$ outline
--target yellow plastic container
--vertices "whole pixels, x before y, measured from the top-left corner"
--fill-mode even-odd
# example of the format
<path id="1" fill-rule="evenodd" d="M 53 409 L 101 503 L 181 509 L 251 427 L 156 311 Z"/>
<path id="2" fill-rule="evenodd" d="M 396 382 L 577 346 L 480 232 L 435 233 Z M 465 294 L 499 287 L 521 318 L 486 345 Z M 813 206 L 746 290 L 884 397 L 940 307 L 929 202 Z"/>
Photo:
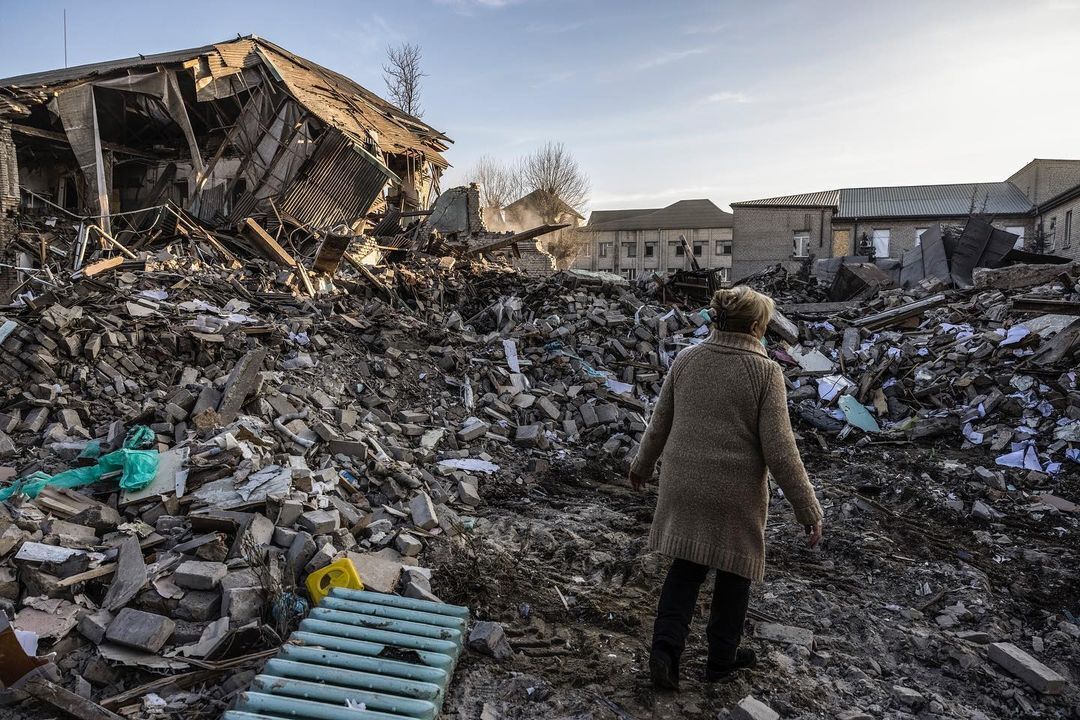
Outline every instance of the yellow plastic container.
<path id="1" fill-rule="evenodd" d="M 338 587 L 359 590 L 365 589 L 363 583 L 355 567 L 349 558 L 342 558 L 321 569 L 311 573 L 306 580 L 306 586 L 313 606 L 318 604 L 332 589 Z"/>

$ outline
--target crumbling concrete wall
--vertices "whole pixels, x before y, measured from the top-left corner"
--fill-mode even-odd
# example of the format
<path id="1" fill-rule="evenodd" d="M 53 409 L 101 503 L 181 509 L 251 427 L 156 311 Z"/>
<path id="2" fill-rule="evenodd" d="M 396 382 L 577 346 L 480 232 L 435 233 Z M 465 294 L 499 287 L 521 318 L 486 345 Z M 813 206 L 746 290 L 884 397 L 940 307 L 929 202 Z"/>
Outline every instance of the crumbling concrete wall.
<path id="1" fill-rule="evenodd" d="M 780 263 L 791 272 L 797 270 L 803 259 L 793 257 L 793 234 L 797 231 L 810 231 L 809 252 L 819 258 L 832 257 L 832 220 L 833 210 L 828 208 L 775 208 L 744 206 L 735 206 L 733 224 L 732 279 L 737 280 Z"/>

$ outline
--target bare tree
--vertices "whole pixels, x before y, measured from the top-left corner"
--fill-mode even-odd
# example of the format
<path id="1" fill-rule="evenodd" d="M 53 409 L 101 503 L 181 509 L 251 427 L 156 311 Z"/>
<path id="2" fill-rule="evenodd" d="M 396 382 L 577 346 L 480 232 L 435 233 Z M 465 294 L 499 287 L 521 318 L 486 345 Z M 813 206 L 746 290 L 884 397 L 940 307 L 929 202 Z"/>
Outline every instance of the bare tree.
<path id="1" fill-rule="evenodd" d="M 422 53 L 419 45 L 403 43 L 396 47 L 387 46 L 387 63 L 383 66 L 384 78 L 390 98 L 401 110 L 417 118 L 421 117 L 423 112 L 419 103 L 421 79 L 428 75 L 421 70 Z"/>
<path id="2" fill-rule="evenodd" d="M 482 156 L 469 171 L 466 178 L 469 183 L 478 183 L 481 193 L 481 203 L 483 207 L 502 209 L 523 195 L 521 160 L 510 163 L 503 162 L 489 156 Z"/>
<path id="3" fill-rule="evenodd" d="M 552 223 L 556 221 L 563 208 L 563 203 L 579 211 L 588 200 L 590 189 L 590 181 L 572 154 L 568 151 L 563 143 L 550 141 L 525 158 L 522 172 L 525 189 L 529 191 L 538 190 L 546 191 L 540 201 L 543 220 Z"/>
<path id="4" fill-rule="evenodd" d="M 548 236 L 544 244 L 544 249 L 555 258 L 557 269 L 568 269 L 591 240 L 590 234 L 581 228 L 573 227 L 566 227 Z"/>

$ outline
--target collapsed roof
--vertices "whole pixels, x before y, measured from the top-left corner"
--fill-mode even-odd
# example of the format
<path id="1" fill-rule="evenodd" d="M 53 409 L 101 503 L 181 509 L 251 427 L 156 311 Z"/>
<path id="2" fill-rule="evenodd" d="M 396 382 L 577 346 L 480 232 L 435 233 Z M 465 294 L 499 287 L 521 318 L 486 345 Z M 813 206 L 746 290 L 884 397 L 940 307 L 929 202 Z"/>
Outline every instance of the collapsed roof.
<path id="1" fill-rule="evenodd" d="M 252 215 L 271 226 L 286 224 L 321 230 L 343 223 L 354 227 L 370 213 L 392 208 L 404 211 L 427 208 L 439 192 L 439 177 L 448 164 L 442 155 L 452 140 L 344 76 L 298 56 L 262 38 L 249 36 L 202 47 L 0 79 L 0 117 L 8 116 L 17 153 L 24 208 L 46 204 L 100 218 L 100 227 L 108 234 L 112 217 L 171 200 L 206 223 L 235 224 Z"/>

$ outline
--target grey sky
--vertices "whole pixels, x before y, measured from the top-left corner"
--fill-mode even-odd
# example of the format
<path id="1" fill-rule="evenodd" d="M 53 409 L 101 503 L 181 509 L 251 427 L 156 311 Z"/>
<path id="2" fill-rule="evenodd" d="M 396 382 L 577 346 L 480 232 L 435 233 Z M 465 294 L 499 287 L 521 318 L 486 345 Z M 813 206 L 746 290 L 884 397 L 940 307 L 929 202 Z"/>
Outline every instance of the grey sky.
<path id="1" fill-rule="evenodd" d="M 687 197 L 708 197 L 723 207 L 736 200 L 848 186 L 1002 180 L 1032 157 L 1080 157 L 1080 102 L 1076 88 L 1080 58 L 1080 0 L 949 2 L 771 2 L 504 0 L 399 0 L 395 2 L 190 2 L 174 4 L 102 0 L 68 4 L 70 64 L 195 46 L 243 34 L 260 35 L 383 92 L 380 65 L 386 44 L 407 40 L 423 46 L 428 74 L 423 100 L 426 120 L 454 138 L 448 183 L 458 182 L 480 154 L 512 158 L 548 140 L 560 140 L 574 151 L 593 180 L 593 209 L 663 205 Z M 60 17 L 65 3 L 0 1 L 0 12 L 17 31 L 7 36 L 0 58 L 0 77 L 63 65 Z"/>

